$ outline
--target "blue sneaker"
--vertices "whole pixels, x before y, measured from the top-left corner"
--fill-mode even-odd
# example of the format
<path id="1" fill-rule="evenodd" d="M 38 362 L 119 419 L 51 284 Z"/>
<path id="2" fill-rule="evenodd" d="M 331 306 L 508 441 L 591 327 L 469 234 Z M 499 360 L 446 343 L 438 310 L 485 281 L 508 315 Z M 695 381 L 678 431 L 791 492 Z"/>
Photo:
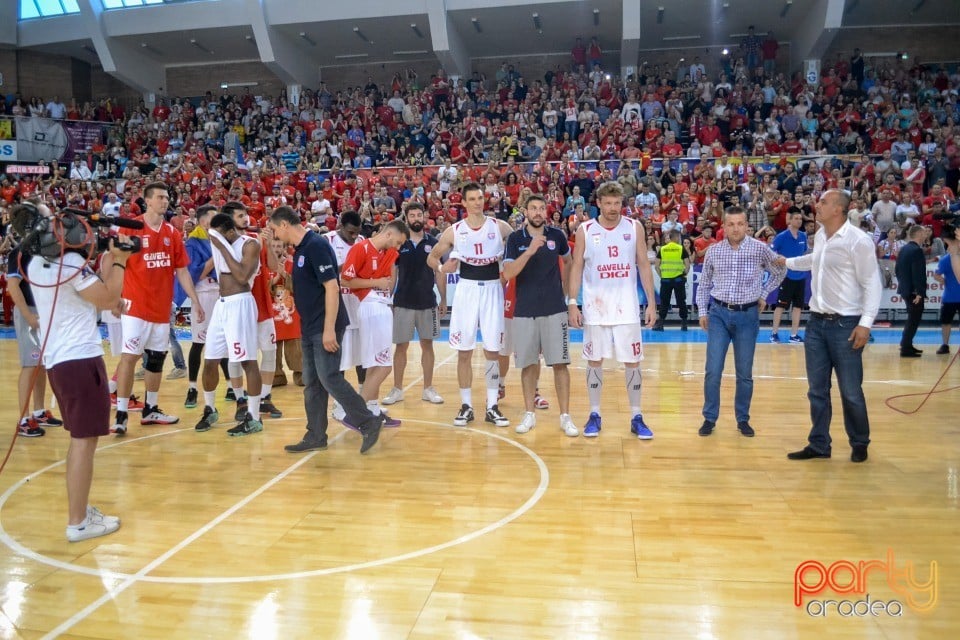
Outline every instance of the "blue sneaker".
<path id="1" fill-rule="evenodd" d="M 641 414 L 636 414 L 631 421 L 631 433 L 635 434 L 638 439 L 645 440 L 653 439 L 654 435 L 647 425 L 644 422 Z"/>
<path id="2" fill-rule="evenodd" d="M 600 415 L 596 412 L 592 412 L 589 417 L 588 420 L 583 429 L 583 437 L 597 437 L 601 429 L 601 424 L 602 420 Z"/>
<path id="3" fill-rule="evenodd" d="M 789 337 L 789 343 L 794 344 L 801 344 L 804 342 L 803 338 L 799 335 L 794 335 Z"/>
<path id="4" fill-rule="evenodd" d="M 771 333 L 769 341 L 773 343 L 779 344 L 781 342 L 778 333 L 774 332 L 772 333 Z"/>

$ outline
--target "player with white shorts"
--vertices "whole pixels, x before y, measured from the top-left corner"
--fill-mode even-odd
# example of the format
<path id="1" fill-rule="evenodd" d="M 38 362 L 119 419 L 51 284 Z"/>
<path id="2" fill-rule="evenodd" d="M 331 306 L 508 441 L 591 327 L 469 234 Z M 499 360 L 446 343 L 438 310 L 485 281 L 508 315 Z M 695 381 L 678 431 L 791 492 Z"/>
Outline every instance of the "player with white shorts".
<path id="1" fill-rule="evenodd" d="M 381 231 L 369 239 L 358 242 L 350 250 L 342 267 L 341 281 L 359 300 L 357 315 L 359 327 L 358 337 L 361 364 L 367 371 L 366 380 L 360 393 L 370 411 L 375 415 L 384 414 L 379 405 L 380 386 L 392 370 L 392 330 L 393 320 L 390 306 L 393 302 L 393 291 L 396 280 L 395 264 L 399 255 L 397 249 L 409 239 L 409 230 L 404 222 L 395 220 L 386 224 Z M 400 421 L 387 416 L 383 426 L 390 427 L 399 426 Z"/>
<path id="2" fill-rule="evenodd" d="M 477 183 L 470 182 L 461 187 L 462 201 L 466 211 L 466 217 L 445 230 L 428 258 L 429 267 L 449 274 L 460 268 L 460 276 L 454 296 L 449 329 L 449 342 L 451 347 L 458 351 L 458 378 L 462 407 L 452 423 L 456 426 L 464 426 L 474 420 L 472 401 L 472 356 L 476 340 L 476 330 L 480 329 L 485 359 L 486 403 L 486 422 L 499 426 L 509 426 L 509 420 L 501 413 L 497 404 L 499 387 L 499 354 L 503 339 L 503 317 L 504 305 L 503 288 L 500 278 L 500 262 L 503 256 L 505 239 L 513 231 L 508 223 L 484 215 L 484 191 Z M 449 252 L 449 259 L 441 267 L 440 258 Z"/>
<path id="3" fill-rule="evenodd" d="M 645 231 L 642 224 L 621 215 L 623 189 L 617 182 L 606 182 L 596 191 L 600 212 L 599 218 L 584 223 L 577 230 L 572 269 L 569 277 L 568 308 L 571 327 L 583 326 L 583 358 L 588 362 L 587 383 L 591 414 L 583 431 L 585 437 L 597 437 L 601 429 L 600 403 L 603 383 L 602 360 L 611 357 L 624 364 L 627 394 L 632 413 L 631 432 L 640 439 L 652 439 L 653 434 L 644 422 L 640 409 L 641 374 L 638 365 L 643 358 L 642 330 L 637 282 L 638 271 L 648 301 L 645 315 L 647 325 L 652 327 L 656 320 L 652 271 L 646 251 Z M 576 300 L 582 284 L 583 310 L 578 309 Z"/>

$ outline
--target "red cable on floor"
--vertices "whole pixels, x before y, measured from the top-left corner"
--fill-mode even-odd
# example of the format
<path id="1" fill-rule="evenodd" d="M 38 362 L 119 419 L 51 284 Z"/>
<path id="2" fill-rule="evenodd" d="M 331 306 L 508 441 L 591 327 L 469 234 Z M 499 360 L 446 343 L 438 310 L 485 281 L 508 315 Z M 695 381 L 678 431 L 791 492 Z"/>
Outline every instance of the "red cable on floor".
<path id="1" fill-rule="evenodd" d="M 938 390 L 937 388 L 960 356 L 960 349 L 958 349 L 936 382 L 929 391 L 919 393 L 903 394 L 889 397 L 885 400 L 885 404 L 891 409 L 905 415 L 911 415 L 917 413 L 925 405 L 932 395 L 950 391 L 960 389 L 960 385 L 955 386 Z M 915 409 L 908 411 L 900 409 L 892 405 L 891 402 L 902 398 L 918 397 L 923 395 L 923 400 Z"/>

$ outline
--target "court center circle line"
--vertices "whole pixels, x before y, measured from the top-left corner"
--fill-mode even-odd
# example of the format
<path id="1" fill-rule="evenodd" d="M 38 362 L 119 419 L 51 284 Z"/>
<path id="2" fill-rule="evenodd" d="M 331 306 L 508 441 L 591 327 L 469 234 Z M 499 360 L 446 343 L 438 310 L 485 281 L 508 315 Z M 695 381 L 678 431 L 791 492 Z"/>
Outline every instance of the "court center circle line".
<path id="1" fill-rule="evenodd" d="M 496 439 L 515 447 L 532 459 L 538 467 L 540 478 L 537 488 L 525 502 L 504 517 L 481 528 L 448 541 L 399 555 L 347 565 L 279 574 L 229 577 L 207 576 L 188 577 L 166 576 L 152 576 L 95 569 L 51 558 L 26 547 L 10 536 L 3 527 L 0 519 L 0 541 L 20 555 L 37 562 L 72 572 L 98 577 L 137 582 L 180 584 L 220 584 L 247 583 L 308 578 L 349 572 L 396 563 L 432 554 L 473 540 L 501 528 L 523 515 L 539 502 L 549 486 L 549 471 L 544 461 L 533 451 L 521 443 L 496 433 L 472 428 L 453 427 L 446 423 L 416 420 L 407 420 L 415 423 L 439 426 L 458 431 L 467 431 Z M 30 474 L 13 485 L 0 496 L 0 515 L 8 499 L 28 482 L 52 469 L 65 464 L 64 459 Z M 178 433 L 193 429 L 180 429 L 129 440 L 102 448 L 106 449 L 151 438 Z"/>

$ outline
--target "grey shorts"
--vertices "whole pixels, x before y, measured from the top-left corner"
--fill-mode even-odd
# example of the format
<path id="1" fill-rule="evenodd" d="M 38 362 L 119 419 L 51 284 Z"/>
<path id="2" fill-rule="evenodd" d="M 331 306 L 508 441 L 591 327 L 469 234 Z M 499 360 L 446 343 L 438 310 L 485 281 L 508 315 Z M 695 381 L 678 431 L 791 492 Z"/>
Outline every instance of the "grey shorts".
<path id="1" fill-rule="evenodd" d="M 436 307 L 424 310 L 417 310 L 399 307 L 393 307 L 393 344 L 402 344 L 410 342 L 414 339 L 414 328 L 420 340 L 435 340 L 439 338 L 440 332 L 440 322 L 439 313 Z"/>
<path id="2" fill-rule="evenodd" d="M 515 353 L 515 365 L 520 369 L 537 363 L 541 353 L 543 354 L 545 365 L 570 364 L 568 315 L 566 311 L 552 315 L 541 317 L 514 317 L 513 322 L 513 333 Z"/>
<path id="3" fill-rule="evenodd" d="M 34 367 L 38 365 L 40 352 L 39 334 L 36 330 L 32 330 L 16 306 L 13 311 L 15 333 L 17 340 L 19 359 L 21 367 Z M 36 315 L 36 308 L 31 307 L 31 311 Z"/>

